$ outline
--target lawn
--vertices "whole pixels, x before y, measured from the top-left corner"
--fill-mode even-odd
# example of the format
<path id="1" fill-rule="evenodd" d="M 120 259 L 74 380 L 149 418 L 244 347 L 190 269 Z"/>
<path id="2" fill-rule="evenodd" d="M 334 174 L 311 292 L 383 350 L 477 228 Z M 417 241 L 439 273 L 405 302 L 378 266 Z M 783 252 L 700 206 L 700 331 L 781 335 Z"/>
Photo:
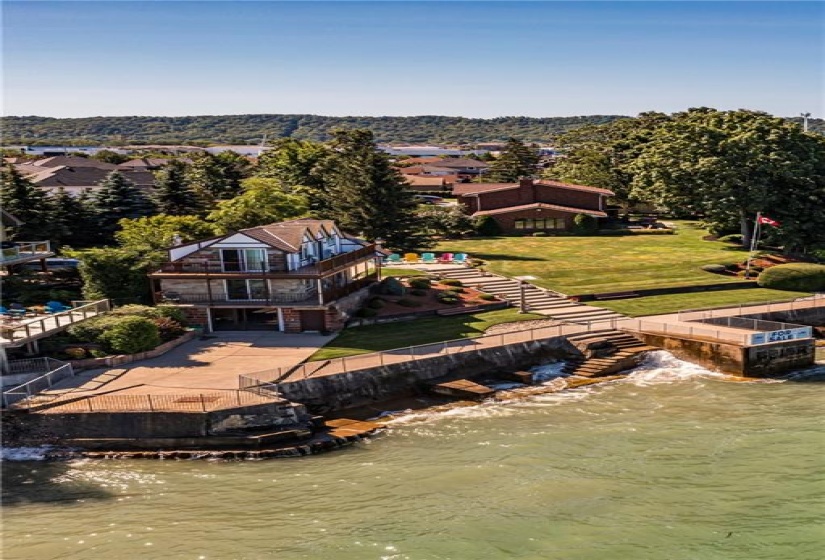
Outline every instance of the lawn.
<path id="1" fill-rule="evenodd" d="M 708 233 L 695 222 L 674 220 L 678 231 L 673 235 L 644 235 L 576 237 L 502 237 L 445 241 L 437 246 L 439 252 L 463 252 L 486 261 L 488 270 L 508 276 L 530 275 L 536 277 L 534 284 L 569 294 L 629 291 L 636 289 L 732 282 L 739 279 L 705 272 L 700 267 L 705 264 L 721 264 L 746 260 L 747 252 L 735 246 L 701 239 Z"/>
<path id="2" fill-rule="evenodd" d="M 519 314 L 516 309 L 507 309 L 463 315 L 443 317 L 428 317 L 410 321 L 393 322 L 345 329 L 333 340 L 310 357 L 309 361 L 324 360 L 353 355 L 464 338 L 480 337 L 488 327 L 502 323 L 546 318 L 535 314 Z"/>
<path id="3" fill-rule="evenodd" d="M 386 267 L 382 267 L 381 271 L 382 277 L 387 277 L 391 276 L 396 277 L 422 276 L 427 275 L 427 272 L 420 270 L 412 268 L 402 268 Z"/>
<path id="4" fill-rule="evenodd" d="M 684 309 L 711 307 L 720 307 L 729 305 L 750 304 L 789 299 L 808 296 L 809 293 L 785 291 L 759 288 L 752 289 L 694 293 L 689 293 L 665 295 L 606 301 L 586 302 L 590 305 L 606 308 L 630 316 L 654 315 L 677 312 Z"/>

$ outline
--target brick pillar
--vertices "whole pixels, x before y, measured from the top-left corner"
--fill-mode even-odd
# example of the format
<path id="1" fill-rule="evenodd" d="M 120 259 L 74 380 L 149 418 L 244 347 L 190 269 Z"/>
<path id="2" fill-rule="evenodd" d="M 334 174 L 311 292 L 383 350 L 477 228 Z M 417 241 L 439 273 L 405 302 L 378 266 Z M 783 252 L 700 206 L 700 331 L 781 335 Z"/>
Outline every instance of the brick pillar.
<path id="1" fill-rule="evenodd" d="M 283 308 L 284 332 L 289 333 L 297 333 L 301 332 L 302 328 L 300 313 L 300 311 L 292 308 Z"/>

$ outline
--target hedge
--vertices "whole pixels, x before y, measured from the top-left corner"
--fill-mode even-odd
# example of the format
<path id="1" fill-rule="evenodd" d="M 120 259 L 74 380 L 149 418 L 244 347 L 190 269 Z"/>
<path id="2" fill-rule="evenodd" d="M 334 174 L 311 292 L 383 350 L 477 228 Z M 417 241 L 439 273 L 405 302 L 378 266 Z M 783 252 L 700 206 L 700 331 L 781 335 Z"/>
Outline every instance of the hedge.
<path id="1" fill-rule="evenodd" d="M 790 263 L 771 267 L 765 270 L 760 274 L 757 282 L 760 287 L 782 290 L 815 292 L 820 291 L 825 291 L 825 265 L 806 263 Z"/>
<path id="2" fill-rule="evenodd" d="M 158 327 L 151 319 L 137 316 L 120 317 L 115 324 L 107 328 L 98 338 L 98 342 L 102 344 L 106 350 L 116 354 L 132 354 L 155 349 L 161 342 Z"/>

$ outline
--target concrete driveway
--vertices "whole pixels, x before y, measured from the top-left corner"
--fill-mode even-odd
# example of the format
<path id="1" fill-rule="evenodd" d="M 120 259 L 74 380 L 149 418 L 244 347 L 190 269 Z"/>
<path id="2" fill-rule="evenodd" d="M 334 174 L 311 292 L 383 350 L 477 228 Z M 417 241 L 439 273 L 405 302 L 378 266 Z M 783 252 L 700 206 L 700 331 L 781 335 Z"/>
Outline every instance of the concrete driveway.
<path id="1" fill-rule="evenodd" d="M 314 334 L 288 334 L 269 331 L 221 332 L 209 334 L 202 340 L 195 339 L 182 345 L 159 357 L 113 368 L 84 371 L 52 388 L 62 392 L 70 388 L 82 390 L 85 394 L 118 390 L 118 394 L 170 394 L 197 391 L 233 390 L 239 389 L 238 375 L 291 367 L 302 362 L 336 336 Z"/>

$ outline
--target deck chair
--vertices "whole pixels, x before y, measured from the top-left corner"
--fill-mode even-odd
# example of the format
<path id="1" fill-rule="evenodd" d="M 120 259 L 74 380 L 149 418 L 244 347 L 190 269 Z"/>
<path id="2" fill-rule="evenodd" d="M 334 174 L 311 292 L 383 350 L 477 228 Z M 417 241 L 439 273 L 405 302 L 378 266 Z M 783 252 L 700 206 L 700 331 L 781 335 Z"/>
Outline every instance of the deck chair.
<path id="1" fill-rule="evenodd" d="M 392 253 L 385 258 L 384 263 L 387 264 L 400 264 L 402 261 L 400 254 Z"/>
<path id="2" fill-rule="evenodd" d="M 453 260 L 453 253 L 442 253 L 438 260 L 439 263 L 446 264 L 451 263 Z"/>
<path id="3" fill-rule="evenodd" d="M 428 263 L 432 264 L 437 262 L 434 253 L 423 253 L 421 259 L 422 263 Z"/>
<path id="4" fill-rule="evenodd" d="M 72 308 L 71 306 L 67 306 L 57 301 L 49 301 L 44 305 L 46 313 L 56 313 L 64 311 L 71 310 Z"/>
<path id="5" fill-rule="evenodd" d="M 452 262 L 456 263 L 465 264 L 467 263 L 468 255 L 464 253 L 458 253 L 454 255 L 453 254 L 453 258 Z"/>
<path id="6" fill-rule="evenodd" d="M 417 253 L 405 253 L 404 256 L 404 262 L 410 264 L 419 262 L 419 257 Z"/>
<path id="7" fill-rule="evenodd" d="M 0 315 L 9 315 L 9 310 L 4 306 L 0 306 Z"/>

